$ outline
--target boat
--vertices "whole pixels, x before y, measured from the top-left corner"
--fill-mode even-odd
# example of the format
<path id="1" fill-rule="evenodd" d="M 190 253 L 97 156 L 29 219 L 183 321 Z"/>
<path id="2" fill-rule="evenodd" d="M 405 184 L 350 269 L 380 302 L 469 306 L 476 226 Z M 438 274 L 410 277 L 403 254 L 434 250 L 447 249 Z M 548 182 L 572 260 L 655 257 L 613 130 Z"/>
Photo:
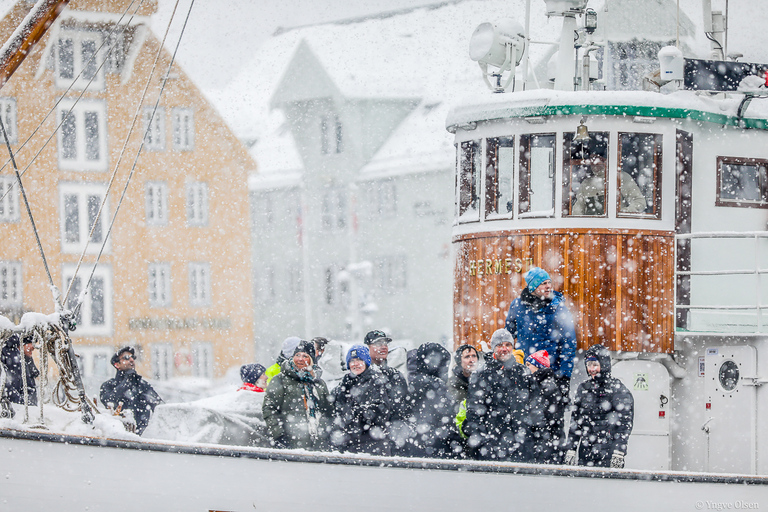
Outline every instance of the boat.
<path id="1" fill-rule="evenodd" d="M 627 510 L 758 509 L 765 504 L 768 481 L 764 435 L 759 427 L 768 403 L 759 388 L 766 382 L 756 354 L 765 348 L 761 295 L 766 239 L 764 207 L 768 207 L 768 121 L 759 100 L 766 93 L 753 79 L 766 80 L 764 67 L 729 61 L 684 59 L 677 48 L 664 48 L 658 76 L 647 77 L 651 91 L 603 91 L 590 66 L 589 12 L 585 0 L 546 0 L 549 12 L 563 19 L 556 76 L 544 87 L 530 88 L 527 79 L 515 80 L 516 66 L 524 64 L 528 41 L 522 25 L 506 21 L 479 26 L 470 49 L 492 91 L 457 103 L 445 123 L 456 137 L 456 179 L 454 340 L 479 341 L 504 324 L 505 310 L 523 285 L 522 274 L 531 266 L 545 267 L 569 300 L 577 321 L 581 350 L 599 340 L 613 350 L 615 373 L 633 392 L 637 409 L 625 470 L 492 462 L 430 460 L 155 441 L 124 432 L 112 417 L 95 412 L 75 431 L 57 432 L 0 421 L 0 474 L 6 475 L 1 498 L 8 508 L 115 509 L 294 510 L 302 505 L 329 511 L 370 505 L 382 510 L 413 508 L 452 510 L 483 507 L 595 509 L 618 505 Z M 34 325 L 62 325 L 61 317 L 45 316 Z M 577 49 L 571 41 L 574 30 L 586 38 Z M 624 199 L 638 188 L 643 204 Z M 354 489 L 361 489 L 361 502 L 354 500 Z M 590 497 L 613 498 L 598 504 Z"/>

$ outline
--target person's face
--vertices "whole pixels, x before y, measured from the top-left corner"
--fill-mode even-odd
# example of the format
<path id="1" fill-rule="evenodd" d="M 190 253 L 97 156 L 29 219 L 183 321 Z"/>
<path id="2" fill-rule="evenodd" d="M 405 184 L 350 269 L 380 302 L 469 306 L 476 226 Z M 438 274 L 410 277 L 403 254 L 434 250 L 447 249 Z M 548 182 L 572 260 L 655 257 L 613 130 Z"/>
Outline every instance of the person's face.
<path id="1" fill-rule="evenodd" d="M 478 356 L 476 351 L 472 349 L 468 348 L 462 352 L 461 357 L 461 366 L 463 373 L 467 376 L 476 370 L 478 365 Z"/>
<path id="2" fill-rule="evenodd" d="M 316 358 L 319 360 L 322 355 L 323 355 L 325 347 L 317 343 L 314 343 Z"/>
<path id="3" fill-rule="evenodd" d="M 600 373 L 601 369 L 601 367 L 599 361 L 588 361 L 586 365 L 588 373 L 590 377 L 593 377 Z"/>
<path id="4" fill-rule="evenodd" d="M 369 350 L 371 358 L 374 363 L 379 364 L 385 361 L 388 355 L 389 350 L 387 341 L 380 340 L 374 342 L 369 345 Z"/>
<path id="5" fill-rule="evenodd" d="M 260 388 L 264 389 L 266 387 L 267 383 L 267 376 L 266 374 L 262 374 L 257 380 L 255 385 Z"/>
<path id="6" fill-rule="evenodd" d="M 117 370 L 122 371 L 135 370 L 135 357 L 129 352 L 125 352 L 120 355 L 118 362 L 114 365 Z"/>
<path id="7" fill-rule="evenodd" d="M 553 292 L 552 281 L 548 279 L 540 284 L 533 292 L 533 294 L 543 299 L 551 297 Z"/>
<path id="8" fill-rule="evenodd" d="M 532 372 L 530 373 L 535 373 L 538 369 L 539 368 L 530 363 L 526 363 L 527 368 Z"/>
<path id="9" fill-rule="evenodd" d="M 311 366 L 311 361 L 312 363 L 311 357 L 307 354 L 303 352 L 297 352 L 293 357 L 293 362 L 295 366 L 298 370 L 302 370 L 306 369 Z"/>
<path id="10" fill-rule="evenodd" d="M 35 347 L 33 343 L 25 343 L 23 346 L 24 355 L 27 357 L 31 357 L 34 351 Z"/>
<path id="11" fill-rule="evenodd" d="M 494 350 L 494 357 L 497 361 L 504 362 L 510 360 L 513 356 L 514 345 L 510 342 L 501 342 Z"/>
<path id="12" fill-rule="evenodd" d="M 351 373 L 357 376 L 364 372 L 366 368 L 365 362 L 357 358 L 354 358 L 350 360 L 349 368 Z"/>

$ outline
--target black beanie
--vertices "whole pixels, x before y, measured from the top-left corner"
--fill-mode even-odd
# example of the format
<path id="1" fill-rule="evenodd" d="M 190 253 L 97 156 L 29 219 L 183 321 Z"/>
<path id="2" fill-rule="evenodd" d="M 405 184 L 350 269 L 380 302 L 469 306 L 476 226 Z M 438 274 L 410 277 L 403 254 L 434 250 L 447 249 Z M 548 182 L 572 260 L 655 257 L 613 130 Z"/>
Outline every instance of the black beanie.
<path id="1" fill-rule="evenodd" d="M 240 367 L 240 373 L 241 379 L 243 383 L 247 383 L 255 385 L 257 380 L 265 373 L 266 369 L 263 365 L 259 364 L 246 364 Z"/>
<path id="2" fill-rule="evenodd" d="M 294 351 L 294 355 L 297 353 L 302 352 L 307 354 L 311 357 L 313 364 L 315 361 L 315 354 L 314 343 L 310 341 L 301 340 L 298 345 Z"/>

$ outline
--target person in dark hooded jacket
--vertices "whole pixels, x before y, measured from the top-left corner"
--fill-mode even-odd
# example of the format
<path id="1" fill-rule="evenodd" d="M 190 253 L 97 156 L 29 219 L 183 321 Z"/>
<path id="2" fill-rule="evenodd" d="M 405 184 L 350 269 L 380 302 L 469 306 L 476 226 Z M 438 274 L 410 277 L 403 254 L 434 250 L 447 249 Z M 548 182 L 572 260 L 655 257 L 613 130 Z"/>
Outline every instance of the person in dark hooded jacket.
<path id="1" fill-rule="evenodd" d="M 564 398 L 560 392 L 559 387 L 549 363 L 549 355 L 545 349 L 529 355 L 525 360 L 525 364 L 538 384 L 539 394 L 533 406 L 537 409 L 536 421 L 532 422 L 531 433 L 533 453 L 533 461 L 538 463 L 557 464 L 562 463 L 565 439 L 563 410 L 565 406 L 561 403 Z"/>
<path id="2" fill-rule="evenodd" d="M 22 375 L 22 351 L 25 367 L 25 373 L 27 384 L 27 396 L 29 405 L 37 405 L 37 392 L 35 379 L 40 375 L 32 357 L 34 346 L 32 337 L 26 337 L 21 348 L 18 336 L 14 335 L 6 341 L 2 351 L 2 364 L 7 368 L 6 387 L 6 393 L 11 403 L 24 404 L 24 395 Z"/>
<path id="3" fill-rule="evenodd" d="M 409 451 L 412 456 L 422 457 L 443 458 L 450 454 L 450 436 L 453 429 L 453 420 L 455 413 L 453 402 L 447 387 L 448 372 L 451 356 L 449 352 L 439 344 L 430 342 L 420 345 L 416 351 L 414 372 L 410 376 L 409 386 L 410 406 L 410 421 L 413 431 Z"/>
<path id="4" fill-rule="evenodd" d="M 479 368 L 480 360 L 480 354 L 474 346 L 467 344 L 462 344 L 455 352 L 454 357 L 455 365 L 452 370 L 452 374 L 449 380 L 449 391 L 454 401 L 458 404 L 466 400 L 468 389 L 470 376 Z"/>
<path id="5" fill-rule="evenodd" d="M 471 376 L 468 393 L 466 418 L 462 426 L 462 431 L 468 438 L 468 444 L 475 458 L 483 460 L 503 460 L 519 462 L 527 462 L 531 460 L 530 432 L 532 424 L 531 403 L 538 396 L 538 385 L 526 368 L 517 362 L 514 356 L 514 345 L 508 338 L 494 334 L 492 340 L 493 358 L 487 358 L 483 369 L 476 372 Z"/>
<path id="6" fill-rule="evenodd" d="M 590 378 L 578 386 L 573 403 L 568 444 L 569 449 L 565 457 L 565 464 L 619 468 L 623 468 L 628 441 L 633 425 L 634 400 L 630 391 L 620 380 L 611 376 L 611 364 L 610 353 L 604 345 L 597 344 L 588 349 L 585 356 L 585 365 Z"/>
<path id="7" fill-rule="evenodd" d="M 347 366 L 350 371 L 333 391 L 334 419 L 331 435 L 331 445 L 343 451 L 391 456 L 391 445 L 389 440 L 388 431 L 392 413 L 392 404 L 386 389 L 386 378 L 372 365 L 368 348 L 363 345 L 354 345 L 348 352 L 346 358 Z"/>

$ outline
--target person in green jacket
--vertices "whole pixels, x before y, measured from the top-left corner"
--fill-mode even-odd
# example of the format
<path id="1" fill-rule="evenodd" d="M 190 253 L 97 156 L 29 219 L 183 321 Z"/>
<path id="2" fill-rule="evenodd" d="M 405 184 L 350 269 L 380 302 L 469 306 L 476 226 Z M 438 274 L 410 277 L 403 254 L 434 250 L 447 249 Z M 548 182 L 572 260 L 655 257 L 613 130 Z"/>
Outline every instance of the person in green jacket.
<path id="1" fill-rule="evenodd" d="M 277 448 L 320 450 L 327 448 L 327 443 L 331 412 L 326 384 L 317 374 L 313 365 L 315 354 L 312 342 L 301 340 L 294 352 L 292 358 L 281 364 L 281 373 L 275 376 L 267 387 L 262 409 L 264 419 L 273 446 Z"/>
<path id="2" fill-rule="evenodd" d="M 292 357 L 296 348 L 301 341 L 300 337 L 290 336 L 284 340 L 281 349 L 281 351 L 274 364 L 267 368 L 265 374 L 267 377 L 267 384 L 278 374 L 281 372 L 281 365 Z"/>

